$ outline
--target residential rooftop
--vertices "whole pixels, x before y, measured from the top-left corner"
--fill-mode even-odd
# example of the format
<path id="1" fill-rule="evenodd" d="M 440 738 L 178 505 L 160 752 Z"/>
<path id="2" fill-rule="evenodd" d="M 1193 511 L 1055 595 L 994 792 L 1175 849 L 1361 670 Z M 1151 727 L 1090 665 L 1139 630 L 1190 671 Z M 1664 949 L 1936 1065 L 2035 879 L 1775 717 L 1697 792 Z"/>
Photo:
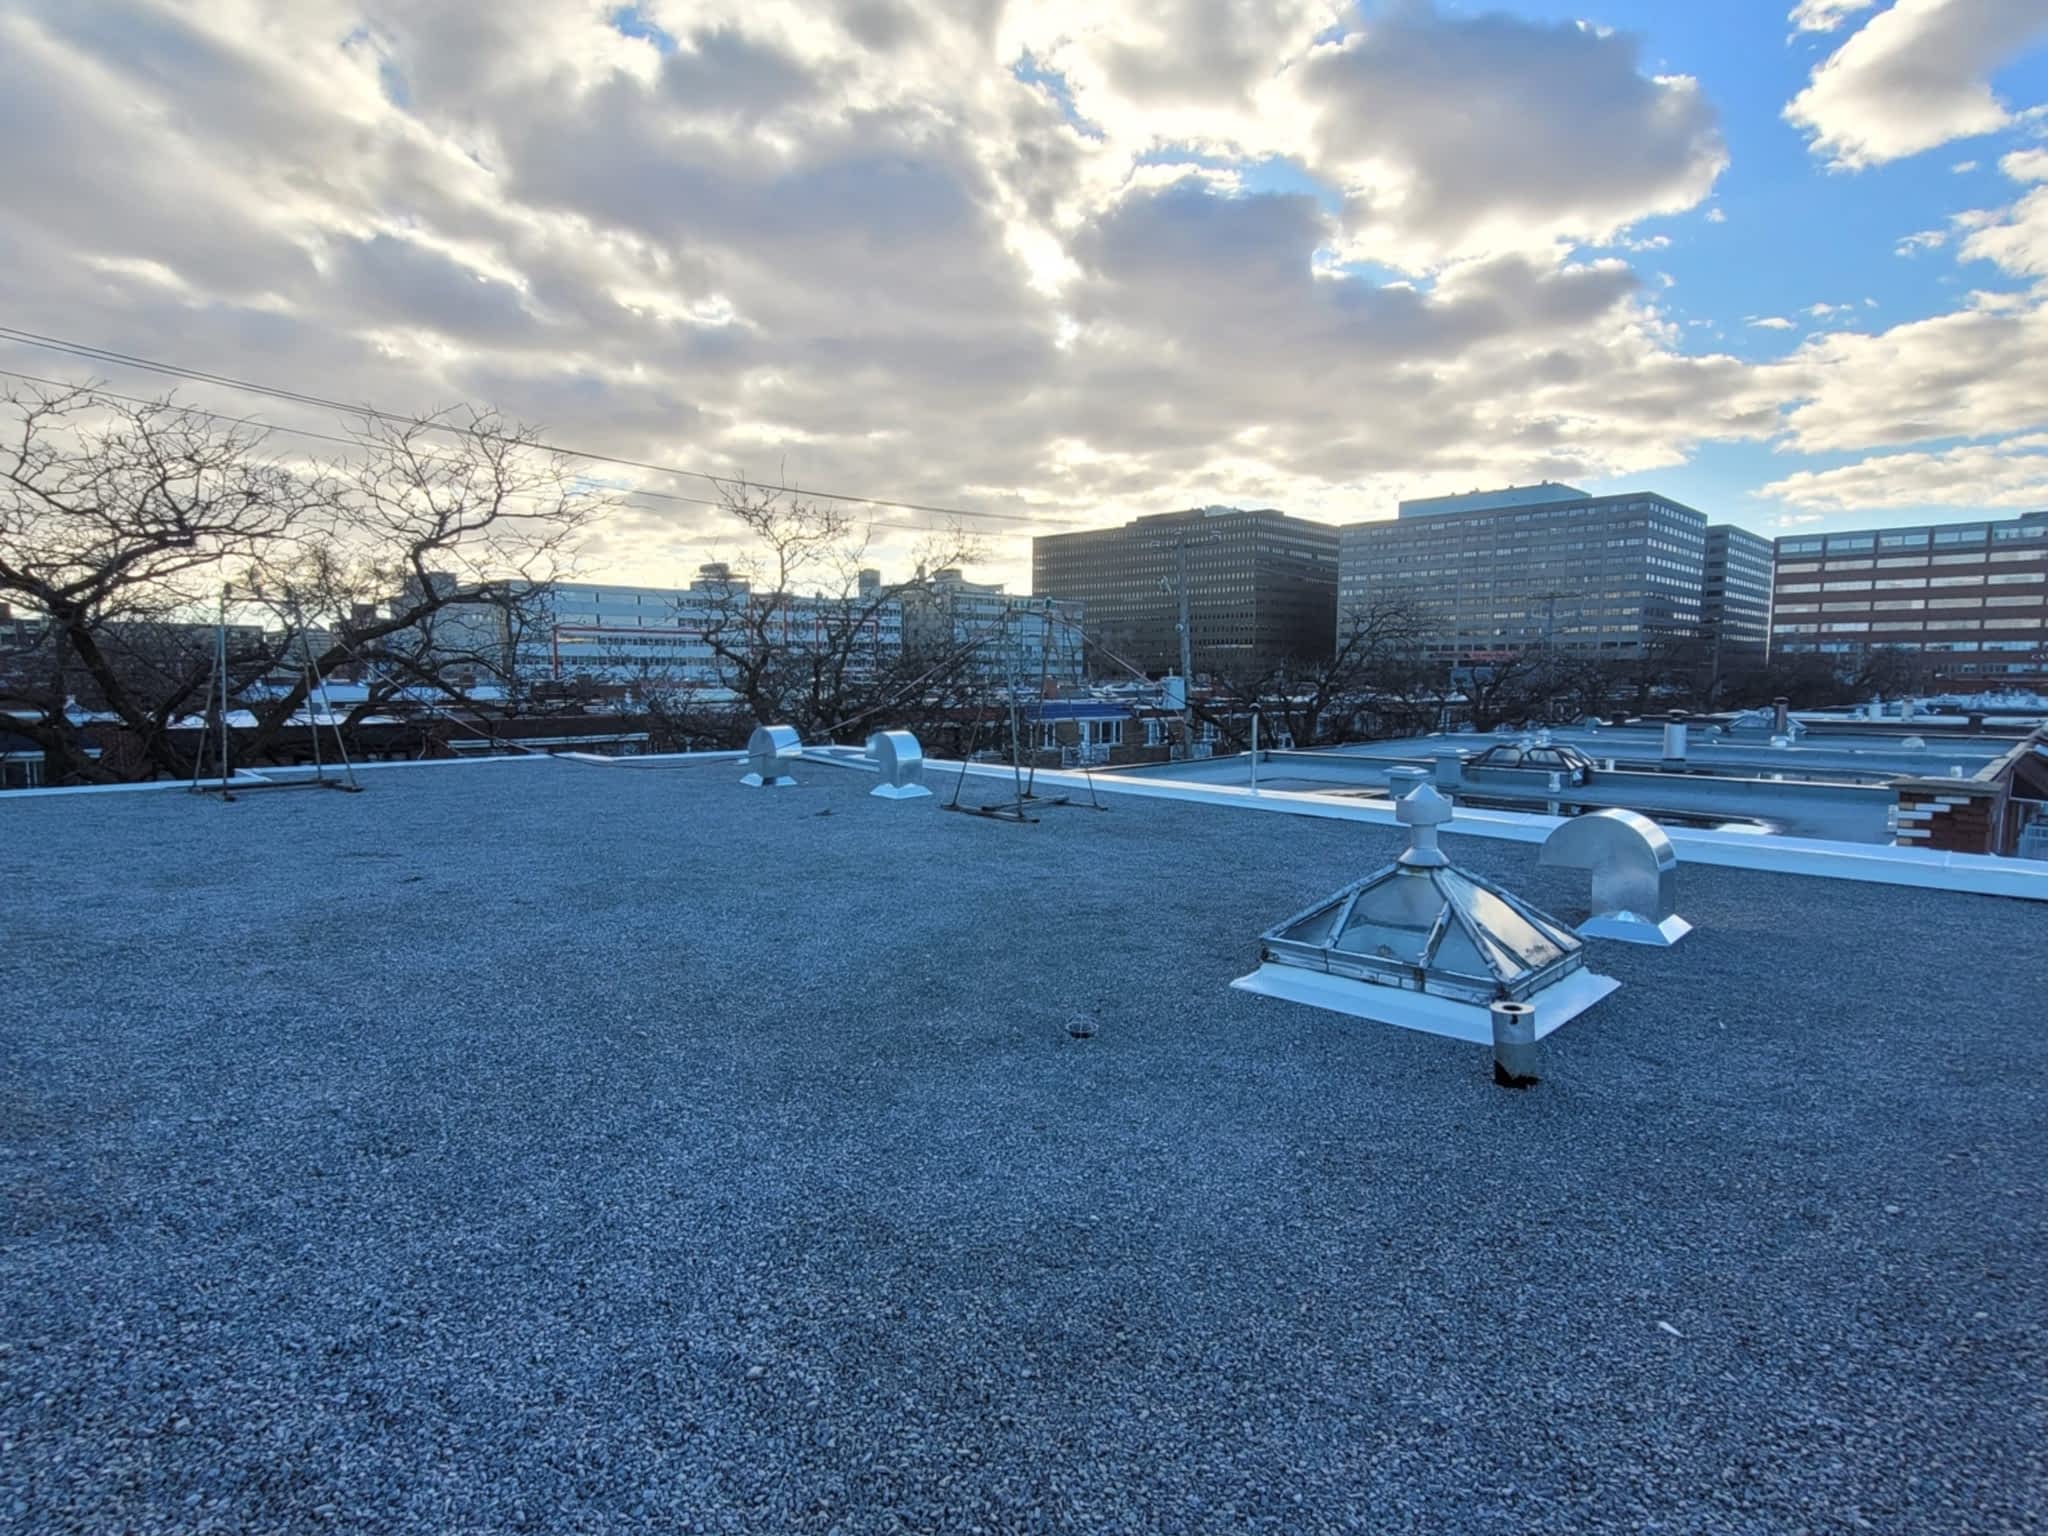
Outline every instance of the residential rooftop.
<path id="1" fill-rule="evenodd" d="M 933 771 L 934 799 L 885 802 L 855 768 L 803 760 L 795 789 L 744 789 L 738 763 L 521 760 L 368 771 L 363 793 L 13 795 L 0 803 L 5 1019 L 8 1350 L 0 1358 L 0 1505 L 23 1530 L 1558 1531 L 2025 1530 L 2046 1519 L 2040 903 L 1683 863 L 1678 906 L 1696 930 L 1668 951 L 1591 941 L 1589 964 L 1622 986 L 1543 1043 L 1543 1082 L 1524 1093 L 1494 1087 L 1486 1049 L 1231 990 L 1267 927 L 1394 856 L 1395 827 L 1130 791 L 1041 811 L 1034 825 L 947 813 L 954 775 Z M 1587 909 L 1583 873 L 1540 866 L 1532 843 L 1451 835 L 1455 860 L 1569 922 Z M 1008 774 L 969 777 L 964 802 L 1002 799 Z"/>

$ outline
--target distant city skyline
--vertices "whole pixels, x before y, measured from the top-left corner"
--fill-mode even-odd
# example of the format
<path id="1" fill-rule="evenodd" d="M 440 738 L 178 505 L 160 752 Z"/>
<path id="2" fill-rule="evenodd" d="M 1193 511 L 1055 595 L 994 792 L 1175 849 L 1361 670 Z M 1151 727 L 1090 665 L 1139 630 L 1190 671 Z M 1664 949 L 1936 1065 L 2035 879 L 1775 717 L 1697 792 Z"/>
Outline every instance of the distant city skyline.
<path id="1" fill-rule="evenodd" d="M 0 124 L 24 151 L 0 162 L 0 325 L 408 413 L 466 399 L 543 426 L 550 438 L 627 459 L 989 514 L 976 578 L 1028 585 L 1030 537 L 1207 504 L 1273 508 L 1332 525 L 1391 515 L 1398 499 L 1555 479 L 1600 495 L 1653 490 L 1764 536 L 2002 516 L 2048 505 L 2048 18 L 2038 0 L 1795 0 L 1741 8 L 1620 0 L 1180 0 L 1159 4 L 1043 0 L 964 15 L 937 0 L 644 0 L 621 6 L 511 0 L 455 21 L 433 7 L 31 0 L 0 17 Z M 625 465 L 601 473 L 626 499 L 586 558 L 594 579 L 671 583 L 742 543 L 693 482 Z M 0 338 L 0 369 L 154 393 L 164 378 Z M 286 426 L 331 430 L 333 412 L 185 381 L 182 399 Z M 875 559 L 907 566 L 929 515 L 884 508 Z"/>

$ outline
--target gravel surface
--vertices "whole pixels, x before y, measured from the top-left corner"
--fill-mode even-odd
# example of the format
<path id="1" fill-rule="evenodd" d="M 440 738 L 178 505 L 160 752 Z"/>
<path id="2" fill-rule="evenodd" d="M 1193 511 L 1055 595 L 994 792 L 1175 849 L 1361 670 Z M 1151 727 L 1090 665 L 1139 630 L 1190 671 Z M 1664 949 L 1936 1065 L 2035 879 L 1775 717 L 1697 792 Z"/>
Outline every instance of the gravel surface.
<path id="1" fill-rule="evenodd" d="M 366 774 L 362 796 L 289 790 L 223 804 L 177 792 L 0 801 L 0 1190 L 0 1529 L 29 1532 L 1699 1532 L 2041 1532 L 2048 1517 L 2042 1004 L 2048 913 L 2022 902 L 1688 868 L 1680 906 L 1700 930 L 1668 953 L 1596 943 L 1593 963 L 1625 986 L 1545 1044 L 1545 1082 L 1525 1094 L 1493 1088 L 1487 1051 L 1230 991 L 1264 926 L 1385 860 L 1399 839 L 1379 828 L 1126 798 L 1013 826 L 867 797 L 868 777 L 806 763 L 796 790 L 744 791 L 731 764 L 650 772 L 532 761 Z M 1518 845 L 1454 838 L 1452 855 L 1569 919 L 1583 888 Z"/>

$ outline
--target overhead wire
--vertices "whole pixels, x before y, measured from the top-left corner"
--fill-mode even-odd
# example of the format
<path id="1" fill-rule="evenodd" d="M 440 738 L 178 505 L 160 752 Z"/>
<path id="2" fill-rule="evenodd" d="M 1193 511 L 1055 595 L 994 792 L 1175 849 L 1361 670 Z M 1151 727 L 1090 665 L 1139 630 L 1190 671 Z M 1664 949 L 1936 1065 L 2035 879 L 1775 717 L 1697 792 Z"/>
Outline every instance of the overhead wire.
<path id="1" fill-rule="evenodd" d="M 0 324 L 0 337 L 15 343 L 194 382 L 210 384 L 296 404 L 394 424 L 416 424 L 452 434 L 504 441 L 528 441 L 479 428 L 391 412 L 367 403 L 352 403 Z M 781 486 L 737 476 L 612 455 L 534 439 L 527 445 L 568 458 L 680 477 L 702 479 L 714 485 L 772 492 L 797 492 L 810 498 L 947 517 L 1026 523 L 1038 521 L 1029 515 L 948 506 L 835 491 Z"/>

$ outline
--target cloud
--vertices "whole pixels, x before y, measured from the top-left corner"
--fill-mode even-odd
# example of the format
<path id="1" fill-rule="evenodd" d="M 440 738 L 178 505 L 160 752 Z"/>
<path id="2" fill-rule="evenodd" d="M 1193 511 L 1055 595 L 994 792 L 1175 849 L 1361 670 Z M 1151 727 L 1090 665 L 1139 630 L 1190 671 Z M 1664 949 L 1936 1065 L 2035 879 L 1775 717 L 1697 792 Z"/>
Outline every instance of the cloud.
<path id="1" fill-rule="evenodd" d="M 1915 232 L 1904 237 L 1895 244 L 1894 254 L 1905 257 L 1913 257 L 1925 251 L 1937 249 L 1944 245 L 1948 238 L 1947 232 L 1940 229 L 1929 229 Z"/>
<path id="2" fill-rule="evenodd" d="M 1829 470 L 1798 472 L 1762 487 L 1757 495 L 1821 512 L 1855 512 L 1904 508 L 2029 509 L 2048 503 L 2048 436 L 2032 435 L 1986 444 L 1963 445 L 1940 452 L 1915 452 L 1878 455 Z"/>
<path id="3" fill-rule="evenodd" d="M 1828 32 L 1837 29 L 1848 17 L 1871 7 L 1876 0 L 1799 0 L 1789 18 L 1794 27 L 1801 32 Z"/>
<path id="4" fill-rule="evenodd" d="M 2028 149 L 2007 154 L 2000 161 L 2000 170 L 2014 181 L 2031 185 L 2033 189 L 2003 210 L 1975 211 L 1957 217 L 1958 226 L 1969 231 L 1957 251 L 1964 260 L 1987 260 L 2016 275 L 2048 279 L 2048 149 Z"/>
<path id="5" fill-rule="evenodd" d="M 1951 438 L 1998 436 L 2048 427 L 2048 301 L 2039 296 L 1975 294 L 1969 308 L 1905 323 L 1874 334 L 1835 330 L 1810 339 L 1785 360 L 1765 370 L 1779 394 L 1793 402 L 1785 417 L 1785 448 L 1810 453 L 1865 450 Z"/>
<path id="6" fill-rule="evenodd" d="M 0 156 L 0 312 L 36 316 L 45 331 L 404 411 L 470 398 L 541 423 L 555 440 L 627 457 L 1013 514 L 1040 528 L 1239 497 L 1348 520 L 1387 505 L 1416 478 L 1464 483 L 1640 474 L 1682 462 L 1699 442 L 1769 437 L 1788 391 L 1818 400 L 1826 366 L 1788 377 L 1725 354 L 1688 355 L 1635 251 L 1634 222 L 1697 204 L 1725 159 L 1711 109 L 1692 80 L 1652 75 L 1629 37 L 1396 3 L 1360 25 L 1353 7 L 1298 0 L 1050 0 L 1029 8 L 903 0 L 642 0 L 624 31 L 606 6 L 508 0 L 483 8 L 377 7 L 373 24 L 351 0 L 107 0 L 0 12 L 0 136 L 36 151 Z M 667 503 L 623 513 L 598 550 L 611 575 L 679 576 L 730 530 L 705 511 Z M 324 413 L 263 403 L 265 419 L 331 431 Z M 887 526 L 877 555 L 907 561 L 912 530 Z M 47 373 L 63 364 L 3 346 L 4 365 Z M 196 404 L 248 410 L 247 398 L 194 386 Z M 646 475 L 646 487 L 700 495 L 702 482 Z M 1022 544 L 1011 542 L 992 574 L 1020 578 Z M 1574 258 L 1578 241 L 1615 240 L 1599 260 Z"/>
<path id="7" fill-rule="evenodd" d="M 1725 211 L 1718 207 L 1707 209 L 1705 217 L 1708 222 L 1718 224 L 1725 223 L 1727 218 Z"/>
<path id="8" fill-rule="evenodd" d="M 1405 4 L 1336 43 L 1315 49 L 1297 71 L 1300 97 L 1314 116 L 1307 163 L 1344 188 L 1346 229 L 1354 253 L 1414 268 L 1463 252 L 1521 248 L 1562 239 L 1602 240 L 1646 215 L 1690 209 L 1708 194 L 1727 159 L 1713 110 L 1692 78 L 1643 74 L 1638 39 L 1574 24 L 1542 23 L 1499 14 L 1455 18 L 1421 4 Z"/>
<path id="9" fill-rule="evenodd" d="M 1810 135 L 1813 150 L 1839 168 L 1858 169 L 1915 154 L 1956 139 L 1987 133 L 2007 125 L 2013 118 L 1991 89 L 1989 75 L 2048 33 L 2048 10 L 2037 0 L 1901 0 L 1865 23 L 1812 73 L 1808 85 L 1785 107 L 1784 118 Z"/>
<path id="10" fill-rule="evenodd" d="M 1746 319 L 1745 324 L 1753 328 L 1772 330 L 1791 330 L 1796 328 L 1794 322 L 1788 318 L 1780 316 L 1765 316 Z"/>

